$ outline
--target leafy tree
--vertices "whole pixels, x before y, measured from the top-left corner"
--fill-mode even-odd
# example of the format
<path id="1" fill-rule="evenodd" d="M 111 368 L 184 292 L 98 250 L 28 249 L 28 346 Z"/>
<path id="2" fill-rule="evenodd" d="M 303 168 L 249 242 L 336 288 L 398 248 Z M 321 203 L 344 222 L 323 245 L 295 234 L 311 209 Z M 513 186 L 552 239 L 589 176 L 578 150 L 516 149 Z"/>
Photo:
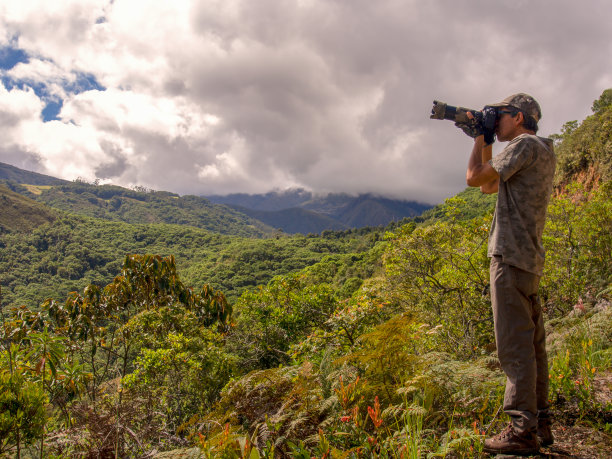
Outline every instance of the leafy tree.
<path id="1" fill-rule="evenodd" d="M 583 185 L 575 184 L 567 188 L 566 192 L 556 197 L 552 200 L 548 210 L 548 218 L 543 237 L 547 255 L 545 271 L 542 283 L 542 290 L 550 313 L 559 316 L 567 313 L 571 307 L 580 300 L 594 300 L 609 291 L 612 280 L 612 264 L 610 256 L 612 252 L 612 187 L 608 183 L 588 192 Z"/>
<path id="2" fill-rule="evenodd" d="M 312 331 L 325 325 L 337 306 L 337 301 L 331 288 L 326 284 L 311 284 L 307 277 L 301 274 L 276 277 L 265 287 L 261 287 L 256 290 L 245 292 L 236 304 L 236 325 L 230 333 L 228 347 L 242 358 L 242 369 L 270 368 L 291 362 L 290 346 L 302 340 Z"/>
<path id="3" fill-rule="evenodd" d="M 606 89 L 598 100 L 593 103 L 593 115 L 589 116 L 580 125 L 575 121 L 564 124 L 561 136 L 554 136 L 557 142 L 556 151 L 558 160 L 557 165 L 556 182 L 559 187 L 577 178 L 588 186 L 592 186 L 600 181 L 607 182 L 612 178 L 612 105 L 610 101 L 612 89 Z"/>
<path id="4" fill-rule="evenodd" d="M 440 222 L 416 228 L 407 225 L 393 236 L 385 257 L 385 265 L 388 278 L 393 284 L 393 295 L 405 310 L 415 314 L 418 320 L 429 325 L 442 327 L 440 346 L 452 354 L 466 358 L 478 352 L 493 341 L 490 307 L 486 294 L 488 287 L 488 269 L 487 246 L 490 217 L 463 222 L 455 220 L 450 223 Z M 449 216 L 460 215 L 465 201 L 455 198 L 447 201 Z"/>
<path id="5" fill-rule="evenodd" d="M 603 92 L 599 99 L 594 101 L 592 106 L 592 110 L 594 113 L 598 113 L 606 109 L 612 105 L 612 88 L 611 88 L 603 91 Z"/>
<path id="6" fill-rule="evenodd" d="M 44 427 L 46 420 L 45 409 L 48 399 L 43 389 L 33 377 L 32 373 L 29 369 L 29 360 L 26 349 L 22 349 L 12 342 L 0 355 L 0 453 L 5 453 L 16 450 L 17 457 L 21 457 L 21 450 L 22 446 L 33 443 L 36 439 L 42 438 L 44 434 Z"/>

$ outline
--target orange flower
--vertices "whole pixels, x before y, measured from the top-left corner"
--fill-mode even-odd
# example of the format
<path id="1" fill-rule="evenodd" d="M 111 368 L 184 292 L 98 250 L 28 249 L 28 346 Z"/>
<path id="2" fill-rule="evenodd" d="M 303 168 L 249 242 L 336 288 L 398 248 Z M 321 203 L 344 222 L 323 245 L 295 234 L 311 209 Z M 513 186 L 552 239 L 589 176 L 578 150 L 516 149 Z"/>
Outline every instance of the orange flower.
<path id="1" fill-rule="evenodd" d="M 375 398 L 374 409 L 369 406 L 368 407 L 368 413 L 376 429 L 380 427 L 380 426 L 383 422 L 383 420 L 380 416 L 380 405 L 379 400 L 377 395 Z"/>

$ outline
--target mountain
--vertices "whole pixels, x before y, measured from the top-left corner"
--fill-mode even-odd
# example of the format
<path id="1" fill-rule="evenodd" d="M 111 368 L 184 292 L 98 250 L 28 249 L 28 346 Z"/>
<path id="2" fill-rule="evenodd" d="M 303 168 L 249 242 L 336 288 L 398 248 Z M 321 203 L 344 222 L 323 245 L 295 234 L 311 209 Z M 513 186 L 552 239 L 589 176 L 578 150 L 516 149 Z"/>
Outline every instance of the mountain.
<path id="1" fill-rule="evenodd" d="M 419 215 L 432 206 L 413 201 L 395 200 L 367 194 L 356 196 L 341 194 L 316 195 L 303 189 L 292 189 L 283 192 L 276 191 L 263 194 L 232 194 L 224 196 L 215 195 L 206 196 L 211 202 L 228 205 L 269 225 L 281 229 L 287 233 L 316 233 L 326 230 L 334 230 L 371 226 L 384 226 L 392 222 Z"/>
<path id="2" fill-rule="evenodd" d="M 266 211 L 278 211 L 301 206 L 313 199 L 313 194 L 303 189 L 289 189 L 282 192 L 274 191 L 263 194 L 255 194 L 235 193 L 222 196 L 220 195 L 204 196 L 208 199 L 215 203 L 242 207 L 253 210 Z"/>
<path id="3" fill-rule="evenodd" d="M 280 229 L 284 232 L 290 234 L 303 233 L 301 234 L 319 233 L 325 230 L 343 230 L 350 229 L 350 226 L 325 215 L 314 211 L 296 207 L 274 211 L 254 210 L 239 206 L 230 206 L 235 209 L 270 226 Z M 359 225 L 363 227 L 368 225 Z"/>
<path id="4" fill-rule="evenodd" d="M 274 233 L 274 228 L 227 206 L 212 203 L 207 199 L 196 196 L 180 196 L 174 193 L 141 189 L 129 189 L 118 186 L 90 184 L 82 181 L 70 182 L 31 172 L 1 163 L 0 182 L 4 179 L 6 186 L 16 193 L 49 206 L 66 212 L 113 221 L 136 224 L 165 223 L 192 226 L 221 234 L 249 237 L 265 237 Z"/>
<path id="5" fill-rule="evenodd" d="M 24 170 L 8 164 L 0 162 L 0 180 L 6 180 L 18 183 L 25 184 L 45 186 L 59 185 L 69 183 L 68 181 L 46 175 Z"/>

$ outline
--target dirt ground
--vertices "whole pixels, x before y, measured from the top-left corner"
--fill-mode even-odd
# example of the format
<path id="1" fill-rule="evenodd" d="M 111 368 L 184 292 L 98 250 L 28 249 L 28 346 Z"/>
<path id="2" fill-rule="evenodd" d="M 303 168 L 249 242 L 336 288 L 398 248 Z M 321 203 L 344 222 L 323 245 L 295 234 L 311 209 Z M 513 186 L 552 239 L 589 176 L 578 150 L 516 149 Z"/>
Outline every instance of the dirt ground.
<path id="1" fill-rule="evenodd" d="M 583 421 L 577 421 L 578 413 L 570 407 L 557 408 L 552 411 L 554 420 L 552 428 L 555 439 L 554 444 L 546 448 L 541 448 L 540 455 L 530 457 L 539 458 L 565 458 L 588 459 L 594 458 L 601 459 L 612 459 L 612 435 L 593 428 Z M 608 371 L 596 377 L 593 383 L 593 387 L 596 400 L 602 406 L 611 406 L 612 398 L 612 372 Z M 604 413 L 605 422 L 612 426 L 612 413 Z M 496 458 L 513 458 L 519 456 L 497 455 Z"/>

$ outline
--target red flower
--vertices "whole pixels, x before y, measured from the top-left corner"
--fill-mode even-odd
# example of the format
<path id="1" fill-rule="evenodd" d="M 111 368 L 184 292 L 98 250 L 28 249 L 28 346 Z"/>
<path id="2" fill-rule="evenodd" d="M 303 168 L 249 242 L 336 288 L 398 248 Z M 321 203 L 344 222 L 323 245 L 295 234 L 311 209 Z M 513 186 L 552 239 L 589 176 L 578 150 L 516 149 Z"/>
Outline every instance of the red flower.
<path id="1" fill-rule="evenodd" d="M 375 428 L 378 428 L 383 423 L 383 419 L 381 418 L 380 417 L 380 405 L 379 400 L 377 395 L 375 398 L 374 409 L 368 406 L 368 413 L 373 423 Z"/>

